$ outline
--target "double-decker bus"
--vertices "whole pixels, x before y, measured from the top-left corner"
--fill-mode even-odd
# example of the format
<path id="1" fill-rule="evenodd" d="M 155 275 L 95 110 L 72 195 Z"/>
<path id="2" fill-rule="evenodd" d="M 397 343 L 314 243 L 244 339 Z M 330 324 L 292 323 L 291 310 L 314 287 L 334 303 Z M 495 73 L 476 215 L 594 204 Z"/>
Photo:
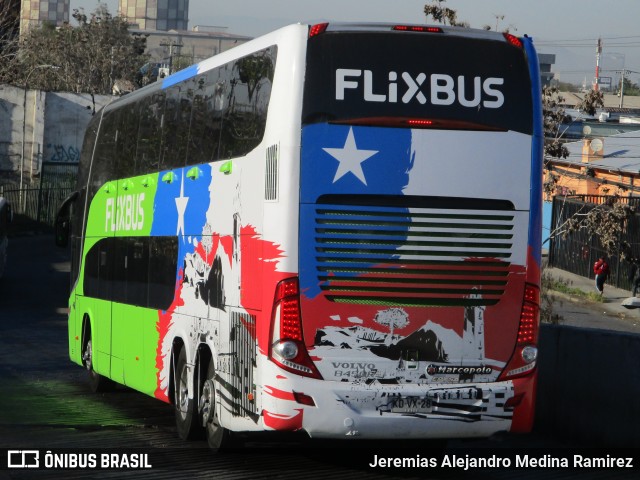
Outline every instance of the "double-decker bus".
<path id="1" fill-rule="evenodd" d="M 416 439 L 489 436 L 500 431 L 528 432 L 534 415 L 540 278 L 542 125 L 538 60 L 530 38 L 463 28 L 370 24 L 297 24 L 280 29 L 202 62 L 110 103 L 90 122 L 81 155 L 78 189 L 61 210 L 58 237 L 64 244 L 66 216 L 71 220 L 72 288 L 69 304 L 69 348 L 71 360 L 87 368 L 94 390 L 113 380 L 174 405 L 178 435 L 186 439 L 205 429 L 210 446 L 220 449 L 241 439 L 239 432 L 302 431 L 317 438 Z"/>

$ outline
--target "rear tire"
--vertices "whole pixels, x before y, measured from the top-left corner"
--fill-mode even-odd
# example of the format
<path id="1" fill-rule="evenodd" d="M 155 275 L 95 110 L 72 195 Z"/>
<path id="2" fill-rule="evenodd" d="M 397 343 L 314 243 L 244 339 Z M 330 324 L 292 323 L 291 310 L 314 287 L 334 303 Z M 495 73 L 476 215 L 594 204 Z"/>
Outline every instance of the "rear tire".
<path id="1" fill-rule="evenodd" d="M 184 440 L 190 440 L 198 438 L 201 434 L 202 430 L 198 421 L 198 417 L 195 406 L 196 404 L 195 399 L 189 397 L 189 379 L 185 348 L 182 348 L 179 353 L 174 374 L 174 398 L 175 416 L 177 432 L 179 437 Z"/>
<path id="2" fill-rule="evenodd" d="M 208 444 L 211 449 L 215 451 L 223 451 L 241 448 L 243 445 L 243 440 L 235 433 L 230 431 L 221 425 L 217 413 L 217 399 L 215 387 L 215 370 L 212 358 L 208 365 L 206 378 L 202 390 L 202 395 L 200 401 L 200 411 L 203 424 L 206 434 Z"/>

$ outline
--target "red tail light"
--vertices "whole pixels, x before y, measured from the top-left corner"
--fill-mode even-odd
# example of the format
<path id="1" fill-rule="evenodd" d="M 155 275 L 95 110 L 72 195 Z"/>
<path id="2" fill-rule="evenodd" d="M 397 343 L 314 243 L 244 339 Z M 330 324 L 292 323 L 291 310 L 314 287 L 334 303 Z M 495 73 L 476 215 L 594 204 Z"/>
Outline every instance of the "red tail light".
<path id="1" fill-rule="evenodd" d="M 499 380 L 507 380 L 526 375 L 535 369 L 537 358 L 537 343 L 539 327 L 540 301 L 540 292 L 538 287 L 531 284 L 526 284 L 517 338 L 517 342 L 515 350 L 511 358 L 499 378 Z"/>
<path id="2" fill-rule="evenodd" d="M 507 33 L 503 33 L 503 35 L 508 42 L 512 45 L 516 47 L 521 48 L 523 47 L 523 44 L 521 40 L 517 37 L 511 34 Z"/>
<path id="3" fill-rule="evenodd" d="M 309 38 L 320 34 L 325 32 L 329 24 L 330 23 L 319 23 L 321 24 L 316 24 L 310 27 L 309 32 Z"/>
<path id="4" fill-rule="evenodd" d="M 396 128 L 428 128 L 446 130 L 452 129 L 457 130 L 490 131 L 505 131 L 504 129 L 472 122 L 456 120 L 440 119 L 409 118 L 407 117 L 364 117 L 358 118 L 344 119 L 328 123 L 347 125 L 372 126 L 376 126 Z"/>
<path id="5" fill-rule="evenodd" d="M 269 358 L 283 369 L 299 375 L 320 379 L 322 378 L 317 368 L 309 356 L 304 340 L 300 310 L 299 288 L 298 279 L 294 277 L 281 281 L 276 287 L 273 307 L 272 311 L 271 338 L 269 350 Z"/>
<path id="6" fill-rule="evenodd" d="M 441 33 L 443 32 L 442 28 L 438 27 L 419 26 L 405 25 L 396 25 L 391 29 L 398 31 L 408 31 L 412 32 L 431 33 Z"/>

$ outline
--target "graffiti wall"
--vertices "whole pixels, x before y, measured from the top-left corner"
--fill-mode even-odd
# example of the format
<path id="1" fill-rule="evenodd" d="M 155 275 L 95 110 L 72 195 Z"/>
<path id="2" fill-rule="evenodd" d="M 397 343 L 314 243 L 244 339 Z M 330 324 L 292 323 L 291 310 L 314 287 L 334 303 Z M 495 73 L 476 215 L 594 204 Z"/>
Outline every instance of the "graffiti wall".
<path id="1" fill-rule="evenodd" d="M 0 85 L 0 174 L 5 177 L 14 174 L 19 177 L 21 168 L 24 174 L 38 176 L 42 161 L 67 162 L 77 162 L 82 145 L 85 129 L 94 112 L 98 110 L 111 100 L 111 96 L 95 96 L 95 107 L 90 95 L 27 90 L 7 85 Z"/>
<path id="2" fill-rule="evenodd" d="M 62 162 L 78 162 L 86 127 L 93 114 L 93 104 L 90 94 L 75 94 L 59 92 L 47 93 L 45 105 L 46 115 L 44 125 L 44 133 L 42 143 L 42 157 L 43 161 Z M 96 103 L 95 107 L 96 111 L 109 102 L 112 97 L 106 96 L 95 96 Z"/>

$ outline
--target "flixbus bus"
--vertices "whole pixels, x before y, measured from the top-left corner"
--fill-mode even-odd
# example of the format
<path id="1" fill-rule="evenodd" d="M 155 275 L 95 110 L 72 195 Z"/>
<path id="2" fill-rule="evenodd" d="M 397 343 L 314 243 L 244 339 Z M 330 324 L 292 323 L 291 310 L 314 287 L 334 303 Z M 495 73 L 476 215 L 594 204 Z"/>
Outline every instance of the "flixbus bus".
<path id="1" fill-rule="evenodd" d="M 113 380 L 174 405 L 178 432 L 185 439 L 204 429 L 212 446 L 220 448 L 238 438 L 237 432 L 301 431 L 318 438 L 409 439 L 487 436 L 500 431 L 527 432 L 534 414 L 540 273 L 542 124 L 538 59 L 530 38 L 461 28 L 369 24 L 297 24 L 280 29 L 202 62 L 110 103 L 90 123 L 82 151 L 78 189 L 61 211 L 62 225 L 69 210 L 72 251 L 72 291 L 69 304 L 69 347 L 71 360 L 87 368 L 94 390 Z"/>

